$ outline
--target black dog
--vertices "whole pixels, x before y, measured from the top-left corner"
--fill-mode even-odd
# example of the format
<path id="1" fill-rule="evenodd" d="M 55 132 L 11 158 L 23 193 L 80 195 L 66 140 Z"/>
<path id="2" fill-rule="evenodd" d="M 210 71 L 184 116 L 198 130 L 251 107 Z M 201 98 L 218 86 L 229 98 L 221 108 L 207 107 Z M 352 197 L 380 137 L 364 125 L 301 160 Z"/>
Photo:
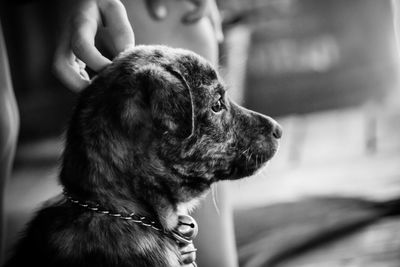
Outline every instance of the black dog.
<path id="1" fill-rule="evenodd" d="M 178 211 L 184 210 L 209 189 L 211 184 L 219 180 L 242 178 L 251 175 L 273 156 L 277 149 L 281 131 L 279 125 L 270 118 L 238 106 L 227 99 L 225 88 L 213 67 L 204 59 L 189 51 L 158 46 L 138 46 L 118 56 L 114 62 L 95 78 L 90 86 L 82 92 L 68 129 L 60 179 L 66 193 L 47 203 L 30 223 L 13 256 L 5 266 L 99 267 L 104 266 L 180 266 L 184 261 L 173 231 L 180 225 Z"/>

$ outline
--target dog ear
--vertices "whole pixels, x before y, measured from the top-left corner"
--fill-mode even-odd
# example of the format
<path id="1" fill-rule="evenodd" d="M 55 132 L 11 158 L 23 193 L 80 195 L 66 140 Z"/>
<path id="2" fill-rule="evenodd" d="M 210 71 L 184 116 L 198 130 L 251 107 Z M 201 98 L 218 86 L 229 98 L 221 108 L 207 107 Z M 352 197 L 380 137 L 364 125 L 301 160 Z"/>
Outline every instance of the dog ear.
<path id="1" fill-rule="evenodd" d="M 151 65 L 144 67 L 136 74 L 140 82 L 142 89 L 149 93 L 144 92 L 144 94 L 149 96 L 148 101 L 150 105 L 154 126 L 157 132 L 161 134 L 170 133 L 181 138 L 188 138 L 194 133 L 194 108 L 192 92 L 191 88 L 182 74 L 174 68 L 169 66 L 161 67 L 157 65 Z"/>

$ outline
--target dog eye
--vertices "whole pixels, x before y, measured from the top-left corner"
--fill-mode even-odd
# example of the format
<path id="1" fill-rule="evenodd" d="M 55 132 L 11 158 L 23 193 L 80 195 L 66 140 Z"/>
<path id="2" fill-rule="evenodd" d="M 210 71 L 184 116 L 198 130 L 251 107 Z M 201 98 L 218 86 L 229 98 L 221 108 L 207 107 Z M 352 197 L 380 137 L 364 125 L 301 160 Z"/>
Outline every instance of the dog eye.
<path id="1" fill-rule="evenodd" d="M 222 100 L 221 98 L 211 107 L 214 112 L 217 113 L 221 111 L 223 108 L 224 110 L 224 103 L 223 105 Z"/>

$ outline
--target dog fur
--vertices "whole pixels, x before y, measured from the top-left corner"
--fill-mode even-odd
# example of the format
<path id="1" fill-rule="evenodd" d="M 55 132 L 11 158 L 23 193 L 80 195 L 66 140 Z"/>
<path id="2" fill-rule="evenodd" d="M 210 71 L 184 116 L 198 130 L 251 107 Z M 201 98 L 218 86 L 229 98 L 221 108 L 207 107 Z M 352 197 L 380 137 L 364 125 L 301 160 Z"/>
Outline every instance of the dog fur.
<path id="1" fill-rule="evenodd" d="M 273 156 L 277 149 L 281 131 L 279 125 L 270 118 L 243 108 L 230 101 L 226 94 L 226 88 L 214 68 L 205 60 L 192 52 L 160 46 L 137 46 L 122 54 L 93 80 L 92 84 L 82 92 L 68 127 L 60 174 L 60 182 L 67 192 L 76 198 L 97 203 L 109 210 L 127 213 L 135 212 L 156 219 L 166 231 L 177 227 L 178 210 L 185 210 L 188 205 L 206 192 L 212 183 L 220 180 L 237 179 L 251 175 Z M 166 236 L 137 224 L 81 209 L 66 200 L 63 195 L 45 204 L 29 224 L 12 257 L 5 266 L 97 267 L 106 266 L 140 266 L 159 267 L 179 266 L 183 263 L 176 243 Z"/>

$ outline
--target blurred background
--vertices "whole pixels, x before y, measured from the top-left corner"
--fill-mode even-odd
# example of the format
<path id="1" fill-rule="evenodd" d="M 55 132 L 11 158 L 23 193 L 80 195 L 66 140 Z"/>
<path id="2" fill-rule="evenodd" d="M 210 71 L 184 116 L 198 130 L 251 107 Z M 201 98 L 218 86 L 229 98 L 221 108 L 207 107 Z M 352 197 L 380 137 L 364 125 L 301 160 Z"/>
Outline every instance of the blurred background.
<path id="1" fill-rule="evenodd" d="M 221 68 L 230 87 L 229 93 L 236 101 L 249 108 L 274 117 L 285 129 L 279 152 L 267 167 L 251 178 L 228 184 L 235 214 L 235 226 L 240 265 L 246 267 L 273 266 L 396 266 L 400 266 L 400 219 L 395 215 L 400 214 L 400 149 L 400 111 L 399 60 L 394 29 L 391 0 L 218 0 L 223 18 L 225 39 L 221 46 Z M 57 34 L 55 25 L 49 25 L 58 15 L 48 1 L 15 4 L 1 11 L 2 23 L 7 44 L 14 87 L 21 115 L 19 143 L 13 174 L 6 191 L 6 212 L 8 217 L 7 245 L 14 241 L 18 232 L 40 202 L 60 192 L 57 182 L 57 166 L 62 147 L 62 134 L 77 96 L 63 87 L 51 74 L 50 68 Z"/>

